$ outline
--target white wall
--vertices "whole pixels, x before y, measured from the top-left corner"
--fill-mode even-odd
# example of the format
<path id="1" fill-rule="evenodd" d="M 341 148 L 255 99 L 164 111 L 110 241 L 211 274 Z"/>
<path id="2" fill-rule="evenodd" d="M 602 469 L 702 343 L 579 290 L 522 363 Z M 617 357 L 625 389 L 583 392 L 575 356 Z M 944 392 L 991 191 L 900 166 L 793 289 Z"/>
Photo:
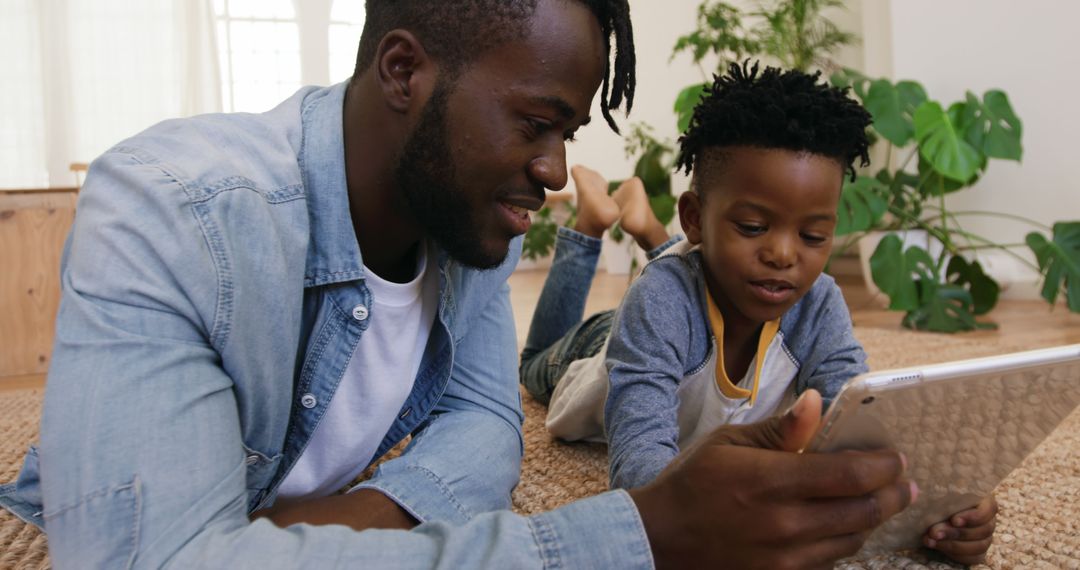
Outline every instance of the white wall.
<path id="1" fill-rule="evenodd" d="M 992 161 L 985 177 L 973 188 L 960 193 L 950 202 L 953 208 L 968 210 L 990 210 L 1025 216 L 1049 225 L 1056 220 L 1080 220 L 1080 177 L 1075 156 L 1076 136 L 1080 131 L 1080 38 L 1075 27 L 1080 19 L 1080 3 L 1067 0 L 1034 0 L 1022 3 L 1011 0 L 900 0 L 891 2 L 892 68 L 896 79 L 910 78 L 922 82 L 931 97 L 949 103 L 963 97 L 966 89 L 980 95 L 990 88 L 1003 88 L 1023 123 L 1024 162 Z M 1021 242 L 1029 227 L 1009 220 L 973 218 L 966 228 L 1004 243 Z"/>
<path id="2" fill-rule="evenodd" d="M 631 0 L 631 15 L 634 26 L 638 80 L 633 110 L 628 118 L 617 111 L 614 115 L 623 132 L 628 132 L 631 123 L 643 121 L 654 127 L 658 138 L 676 140 L 676 118 L 672 107 L 677 95 L 685 86 L 701 82 L 704 78 L 687 54 L 668 62 L 677 38 L 694 29 L 698 1 L 680 0 L 665 2 L 654 0 Z M 576 143 L 569 145 L 567 151 L 567 165 L 582 163 L 594 168 L 610 179 L 625 178 L 633 173 L 634 160 L 625 156 L 624 141 L 607 127 L 600 110 L 598 93 L 594 100 L 591 125 L 578 132 Z M 687 181 L 681 176 L 672 179 L 677 193 L 686 187 Z M 572 181 L 565 191 L 574 192 Z"/>

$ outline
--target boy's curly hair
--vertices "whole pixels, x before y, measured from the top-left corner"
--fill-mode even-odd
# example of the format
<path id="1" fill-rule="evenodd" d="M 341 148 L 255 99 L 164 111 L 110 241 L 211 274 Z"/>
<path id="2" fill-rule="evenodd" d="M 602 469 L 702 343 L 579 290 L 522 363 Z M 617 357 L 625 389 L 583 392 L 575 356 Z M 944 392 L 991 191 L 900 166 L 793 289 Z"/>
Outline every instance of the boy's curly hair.
<path id="1" fill-rule="evenodd" d="M 820 71 L 811 75 L 795 70 L 784 71 L 768 66 L 760 75 L 758 62 L 750 68 L 748 60 L 741 65 L 732 63 L 726 75 L 716 77 L 696 107 L 688 131 L 679 138 L 680 152 L 675 169 L 690 174 L 706 148 L 739 146 L 783 149 L 820 155 L 835 159 L 855 179 L 854 162 L 858 157 L 861 166 L 869 165 L 867 127 L 873 119 L 863 106 L 848 95 L 848 89 L 832 87 L 825 83 L 819 83 Z"/>

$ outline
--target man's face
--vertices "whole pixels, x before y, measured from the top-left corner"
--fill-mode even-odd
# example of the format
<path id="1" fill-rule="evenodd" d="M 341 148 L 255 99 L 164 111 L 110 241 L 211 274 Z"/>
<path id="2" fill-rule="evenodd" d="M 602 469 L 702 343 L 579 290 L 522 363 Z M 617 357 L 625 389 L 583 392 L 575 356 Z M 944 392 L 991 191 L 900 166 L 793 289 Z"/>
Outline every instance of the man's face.
<path id="1" fill-rule="evenodd" d="M 824 268 L 830 254 L 844 169 L 837 161 L 823 156 L 784 150 L 735 147 L 723 150 L 723 158 L 709 155 L 718 151 L 709 148 L 701 160 L 704 166 L 694 176 L 702 196 L 687 192 L 680 201 L 680 216 L 689 241 L 701 244 L 709 291 L 728 324 L 751 326 L 779 318 L 807 293 Z"/>
<path id="2" fill-rule="evenodd" d="M 602 79 L 606 58 L 598 21 L 581 2 L 541 1 L 531 22 L 529 37 L 492 49 L 466 68 L 452 85 L 440 80 L 405 146 L 394 175 L 412 213 L 429 235 L 456 260 L 472 267 L 489 268 L 499 265 L 506 257 L 511 239 L 526 232 L 530 223 L 528 210 L 536 211 L 544 204 L 544 188 L 558 190 L 566 185 L 565 143 L 587 121 L 592 99 Z"/>

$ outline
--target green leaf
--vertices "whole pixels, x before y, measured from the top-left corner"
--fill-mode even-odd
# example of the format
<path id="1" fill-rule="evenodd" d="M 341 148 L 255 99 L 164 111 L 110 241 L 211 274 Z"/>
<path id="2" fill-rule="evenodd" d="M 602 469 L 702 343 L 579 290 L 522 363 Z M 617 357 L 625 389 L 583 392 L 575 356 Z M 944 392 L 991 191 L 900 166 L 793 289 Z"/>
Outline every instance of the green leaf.
<path id="1" fill-rule="evenodd" d="M 670 194 L 662 194 L 664 195 L 653 196 L 649 197 L 649 202 L 654 214 L 661 223 L 666 226 L 673 218 L 675 214 L 677 199 Z"/>
<path id="2" fill-rule="evenodd" d="M 959 256 L 953 256 L 950 261 L 946 270 L 947 281 L 970 292 L 973 304 L 972 311 L 976 316 L 986 314 L 996 305 L 1000 291 L 1000 287 L 997 282 L 986 274 L 980 264 L 976 261 L 970 262 Z"/>
<path id="3" fill-rule="evenodd" d="M 1043 235 L 1037 232 L 1031 232 L 1026 237 L 1026 242 L 1036 256 L 1041 271 L 1045 277 L 1041 295 L 1052 304 L 1056 302 L 1057 296 L 1061 289 L 1065 291 L 1067 306 L 1071 312 L 1080 312 L 1080 221 L 1054 223 L 1052 241 L 1048 241 Z"/>
<path id="4" fill-rule="evenodd" d="M 919 184 L 918 188 L 924 197 L 931 196 L 938 196 L 954 192 L 972 185 L 979 179 L 978 173 L 968 181 L 964 182 L 957 181 L 943 176 L 933 168 L 925 158 L 920 155 L 918 159 Z"/>
<path id="5" fill-rule="evenodd" d="M 980 153 L 961 137 L 954 124 L 939 103 L 932 101 L 923 102 L 916 110 L 914 116 L 915 136 L 919 144 L 919 152 L 937 172 L 948 178 L 963 182 L 971 179 L 977 172 L 982 159 Z"/>
<path id="6" fill-rule="evenodd" d="M 1020 161 L 1022 156 L 1022 123 L 1013 110 L 1006 94 L 999 90 L 990 90 L 984 94 L 982 110 L 982 117 L 989 126 L 988 131 L 982 151 L 989 157 Z"/>
<path id="7" fill-rule="evenodd" d="M 920 278 L 935 282 L 939 281 L 933 259 L 927 251 L 915 245 L 903 251 L 903 243 L 896 234 L 888 234 L 881 240 L 870 259 L 871 275 L 874 282 L 890 299 L 889 309 L 909 311 L 917 309 L 920 305 L 920 298 L 916 280 Z"/>
<path id="8" fill-rule="evenodd" d="M 903 80 L 894 86 L 886 79 L 879 79 L 872 82 L 864 100 L 864 105 L 873 117 L 873 128 L 882 136 L 897 146 L 905 146 L 916 134 L 912 123 L 913 113 L 927 98 L 925 91 L 918 83 Z"/>
<path id="9" fill-rule="evenodd" d="M 664 160 L 670 152 L 668 148 L 660 144 L 650 144 L 638 160 L 635 166 L 634 174 L 642 180 L 648 196 L 671 195 L 671 168 Z"/>
<path id="10" fill-rule="evenodd" d="M 523 240 L 522 253 L 522 258 L 533 260 L 544 257 L 549 254 L 554 246 L 557 233 L 557 224 L 551 219 L 551 211 L 549 207 L 544 207 L 534 216 L 531 224 Z"/>
<path id="11" fill-rule="evenodd" d="M 853 93 L 861 100 L 865 100 L 867 96 L 867 87 L 871 81 L 869 78 L 858 71 L 850 68 L 844 67 L 830 76 L 830 83 L 835 87 L 850 87 Z"/>
<path id="12" fill-rule="evenodd" d="M 917 282 L 920 293 L 920 306 L 906 314 L 902 322 L 903 326 L 914 329 L 948 333 L 997 327 L 992 323 L 978 323 L 975 319 L 971 294 L 960 286 L 948 284 L 942 285 L 934 281 L 921 279 Z"/>
<path id="13" fill-rule="evenodd" d="M 694 110 L 700 101 L 708 85 L 703 83 L 686 87 L 677 96 L 674 106 L 674 110 L 677 114 L 677 132 L 682 133 L 686 132 L 689 127 L 693 114 Z"/>
<path id="14" fill-rule="evenodd" d="M 852 233 L 870 230 L 878 224 L 888 208 L 887 201 L 883 197 L 888 191 L 886 186 L 878 179 L 860 175 L 853 183 L 845 181 L 838 207 L 838 218 L 835 235 L 840 236 Z"/>

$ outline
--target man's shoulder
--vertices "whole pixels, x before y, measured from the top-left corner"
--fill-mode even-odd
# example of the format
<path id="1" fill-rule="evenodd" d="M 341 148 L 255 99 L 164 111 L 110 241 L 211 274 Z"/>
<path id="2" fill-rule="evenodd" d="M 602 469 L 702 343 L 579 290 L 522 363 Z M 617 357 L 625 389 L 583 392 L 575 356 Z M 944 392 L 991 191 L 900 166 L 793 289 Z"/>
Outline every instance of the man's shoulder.
<path id="1" fill-rule="evenodd" d="M 269 111 L 260 114 L 240 113 L 217 113 L 163 121 L 113 146 L 102 157 L 125 155 L 133 162 L 154 167 L 181 187 L 195 201 L 207 199 L 223 191 L 239 188 L 254 190 L 272 199 L 291 193 L 301 193 L 303 188 L 298 159 L 303 142 L 301 114 L 305 99 L 315 88 L 305 88 Z"/>

